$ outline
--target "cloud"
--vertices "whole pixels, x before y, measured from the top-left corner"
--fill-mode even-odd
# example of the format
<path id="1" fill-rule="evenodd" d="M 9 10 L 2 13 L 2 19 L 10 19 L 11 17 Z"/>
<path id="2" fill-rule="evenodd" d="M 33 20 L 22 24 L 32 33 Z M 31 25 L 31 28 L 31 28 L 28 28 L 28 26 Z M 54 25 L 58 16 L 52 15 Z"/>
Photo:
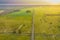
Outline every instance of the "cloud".
<path id="1" fill-rule="evenodd" d="M 60 0 L 0 0 L 0 4 L 4 4 L 7 3 L 5 4 L 10 3 L 17 3 L 22 4 L 20 3 L 26 4 L 24 3 L 31 4 L 53 4 L 60 3 Z"/>

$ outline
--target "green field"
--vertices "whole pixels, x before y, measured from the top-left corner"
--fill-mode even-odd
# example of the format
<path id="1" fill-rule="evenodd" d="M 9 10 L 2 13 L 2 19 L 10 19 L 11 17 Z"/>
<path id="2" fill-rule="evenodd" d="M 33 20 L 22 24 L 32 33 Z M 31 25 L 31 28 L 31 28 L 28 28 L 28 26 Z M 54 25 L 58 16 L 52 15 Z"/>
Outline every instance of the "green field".
<path id="1" fill-rule="evenodd" d="M 0 36 L 0 40 L 30 40 L 31 34 L 32 21 L 32 11 L 28 11 L 32 9 L 27 9 L 29 8 L 25 9 L 17 9 L 20 10 L 15 12 L 13 9 L 13 12 L 8 12 L 8 14 L 2 14 L 1 12 L 0 17 L 0 34 L 1 32 Z M 22 26 L 19 30 L 20 25 L 22 25 Z M 6 12 L 5 11 L 5 13 L 6 13 Z"/>
<path id="2" fill-rule="evenodd" d="M 35 29 L 34 27 L 35 33 L 34 32 L 35 36 L 35 40 L 60 40 L 60 6 L 38 6 L 40 7 L 36 7 L 28 8 L 18 9 L 18 11 L 15 10 L 15 12 L 13 8 L 13 11 L 9 12 L 8 13 L 4 12 L 6 14 L 0 13 L 0 40 L 31 40 L 31 33 L 32 29 L 31 31 L 32 27 L 32 19 L 33 21 L 32 17 L 34 13 L 34 25 Z M 21 29 L 18 30 L 18 28 L 22 25 Z"/>

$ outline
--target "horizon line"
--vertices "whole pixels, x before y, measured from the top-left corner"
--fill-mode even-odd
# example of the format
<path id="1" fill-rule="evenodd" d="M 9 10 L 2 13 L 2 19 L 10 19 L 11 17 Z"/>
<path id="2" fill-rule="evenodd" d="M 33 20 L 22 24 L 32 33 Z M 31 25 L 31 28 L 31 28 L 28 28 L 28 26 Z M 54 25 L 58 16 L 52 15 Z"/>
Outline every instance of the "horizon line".
<path id="1" fill-rule="evenodd" d="M 0 5 L 31 5 L 35 6 L 36 5 L 36 6 L 43 5 L 49 5 L 47 6 L 51 5 L 53 6 L 54 5 L 60 5 L 60 4 L 1 4 Z"/>

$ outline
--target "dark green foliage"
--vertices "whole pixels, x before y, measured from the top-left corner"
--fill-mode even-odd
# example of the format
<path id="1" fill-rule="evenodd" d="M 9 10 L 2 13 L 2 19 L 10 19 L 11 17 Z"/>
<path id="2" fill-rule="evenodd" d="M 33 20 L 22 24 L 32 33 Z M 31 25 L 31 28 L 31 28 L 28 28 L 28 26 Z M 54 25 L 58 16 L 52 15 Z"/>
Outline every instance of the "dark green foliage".
<path id="1" fill-rule="evenodd" d="M 31 11 L 29 10 L 27 10 L 26 13 L 31 13 Z"/>

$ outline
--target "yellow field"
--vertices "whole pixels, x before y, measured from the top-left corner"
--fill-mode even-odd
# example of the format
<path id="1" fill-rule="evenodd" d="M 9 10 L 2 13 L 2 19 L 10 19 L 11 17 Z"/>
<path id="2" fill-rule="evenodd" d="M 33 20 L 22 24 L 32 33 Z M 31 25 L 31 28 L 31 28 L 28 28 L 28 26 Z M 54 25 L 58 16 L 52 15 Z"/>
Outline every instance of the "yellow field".
<path id="1" fill-rule="evenodd" d="M 60 36 L 56 36 L 60 34 L 60 14 L 59 16 L 60 12 L 60 6 L 42 6 L 34 8 L 35 12 L 34 13 L 35 18 L 34 16 L 35 27 L 35 31 L 36 37 L 35 35 L 35 40 L 60 40 L 59 38 Z"/>

